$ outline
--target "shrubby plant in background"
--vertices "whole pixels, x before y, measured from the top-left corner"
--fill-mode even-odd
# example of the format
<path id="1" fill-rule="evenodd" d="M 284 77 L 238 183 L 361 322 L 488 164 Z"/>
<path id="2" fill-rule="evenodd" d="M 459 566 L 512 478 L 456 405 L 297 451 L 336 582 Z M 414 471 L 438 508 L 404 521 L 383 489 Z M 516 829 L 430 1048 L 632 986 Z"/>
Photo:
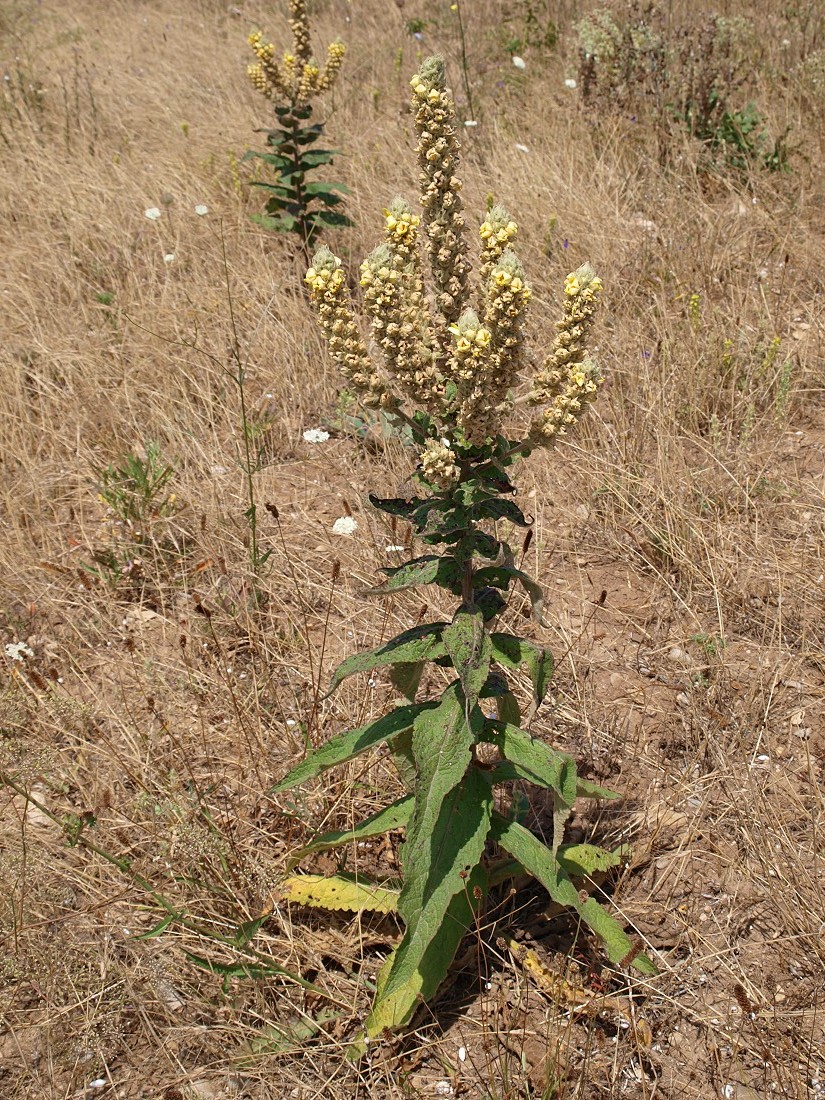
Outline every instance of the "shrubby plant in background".
<path id="1" fill-rule="evenodd" d="M 753 52 L 756 47 L 747 20 L 708 13 L 698 25 L 695 20 L 680 22 L 655 4 L 632 1 L 622 6 L 598 8 L 576 24 L 579 56 L 578 85 L 583 101 L 595 111 L 622 111 L 640 114 L 655 113 L 662 160 L 668 156 L 668 133 L 674 122 L 706 146 L 711 164 L 742 170 L 754 167 L 787 171 L 787 131 L 772 139 L 763 113 L 753 101 L 742 102 L 741 92 L 753 71 Z"/>
<path id="2" fill-rule="evenodd" d="M 515 565 L 514 549 L 498 535 L 498 520 L 523 529 L 530 525 L 513 498 L 512 465 L 535 448 L 551 446 L 575 426 L 597 394 L 602 374 L 586 352 L 602 282 L 586 264 L 566 278 L 564 311 L 548 354 L 521 403 L 530 413 L 522 419 L 512 395 L 526 362 L 522 330 L 532 291 L 513 246 L 518 228 L 502 205 L 492 205 L 480 228 L 480 262 L 475 285 L 470 267 L 453 102 L 446 88 L 443 60 L 430 57 L 412 80 L 423 212 L 419 217 L 401 197 L 386 210 L 385 239 L 361 264 L 361 284 L 380 363 L 367 352 L 341 262 L 328 248 L 319 249 L 305 278 L 330 349 L 350 388 L 368 408 L 381 408 L 411 431 L 420 458 L 415 476 L 421 495 L 370 500 L 377 509 L 408 523 L 430 551 L 386 572 L 389 578 L 371 594 L 389 595 L 417 585 L 438 585 L 459 602 L 452 620 L 423 624 L 406 631 L 377 649 L 346 659 L 334 673 L 330 692 L 350 675 L 385 667 L 407 702 L 369 725 L 338 735 L 294 768 L 276 789 L 287 790 L 384 742 L 388 745 L 408 794 L 352 829 L 315 838 L 297 857 L 403 827 L 403 884 L 295 875 L 284 886 L 292 900 L 330 908 L 398 909 L 406 934 L 382 968 L 366 1036 L 408 1024 L 417 1006 L 436 992 L 466 931 L 480 917 L 490 885 L 526 872 L 538 879 L 556 902 L 570 908 L 598 935 L 611 962 L 653 974 L 654 968 L 617 922 L 582 886 L 590 872 L 617 864 L 621 856 L 585 844 L 564 845 L 564 826 L 577 797 L 616 797 L 577 775 L 574 758 L 550 747 L 528 731 L 553 676 L 553 658 L 545 648 L 497 628 L 512 587 L 523 587 L 540 622 L 543 596 L 538 585 Z M 524 826 L 516 807 L 496 789 L 518 779 L 549 790 L 553 805 L 552 841 L 547 845 Z M 524 718 L 508 682 L 509 670 L 525 668 L 533 686 L 532 704 Z M 447 684 L 436 698 L 417 699 L 422 673 L 428 662 L 446 670 Z M 502 855 L 489 856 L 491 841 Z"/>

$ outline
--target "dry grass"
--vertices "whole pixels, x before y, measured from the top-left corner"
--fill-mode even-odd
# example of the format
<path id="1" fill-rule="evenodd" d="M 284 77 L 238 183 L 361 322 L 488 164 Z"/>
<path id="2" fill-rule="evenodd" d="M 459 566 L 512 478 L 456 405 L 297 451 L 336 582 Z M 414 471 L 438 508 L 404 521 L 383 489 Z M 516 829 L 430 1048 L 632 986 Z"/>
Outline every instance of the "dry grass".
<path id="1" fill-rule="evenodd" d="M 381 757 L 286 801 L 266 793 L 306 746 L 380 710 L 389 690 L 354 680 L 328 702 L 318 697 L 335 659 L 415 621 L 421 597 L 382 606 L 358 595 L 401 537 L 370 512 L 365 491 L 397 492 L 412 464 L 399 442 L 338 432 L 321 448 L 302 442 L 304 428 L 335 424 L 338 383 L 308 312 L 289 245 L 249 223 L 259 203 L 238 160 L 267 114 L 243 79 L 248 29 L 284 30 L 273 4 L 6 3 L 0 13 L 0 234 L 0 462 L 0 639 L 28 644 L 34 656 L 0 667 L 3 767 L 41 808 L 4 786 L 0 799 L 0 1020 L 0 1097 L 435 1097 L 442 1081 L 466 1097 L 821 1097 L 825 1091 L 822 825 L 825 710 L 823 279 L 822 97 L 796 74 L 822 32 L 815 9 L 774 17 L 734 4 L 754 22 L 754 95 L 778 131 L 792 124 L 793 174 L 702 172 L 696 147 L 675 135 L 673 161 L 662 169 L 652 128 L 624 117 L 589 119 L 563 81 L 575 71 L 571 12 L 561 9 L 557 49 L 523 48 L 527 70 L 514 71 L 503 44 L 522 27 L 527 4 L 465 4 L 473 96 L 480 125 L 465 136 L 467 208 L 480 212 L 491 189 L 522 225 L 524 262 L 537 290 L 531 338 L 544 342 L 564 274 L 589 257 L 607 286 L 600 355 L 611 382 L 575 443 L 534 457 L 521 470 L 525 506 L 537 519 L 528 566 L 550 590 L 548 641 L 559 657 L 554 701 L 535 731 L 576 754 L 584 770 L 626 793 L 620 808 L 571 822 L 578 835 L 629 842 L 633 853 L 613 899 L 656 955 L 662 974 L 649 984 L 601 975 L 627 1013 L 570 1014 L 496 944 L 503 932 L 524 929 L 551 950 L 568 950 L 576 930 L 528 889 L 496 900 L 439 1001 L 417 1018 L 418 1029 L 355 1067 L 342 1054 L 369 1002 L 369 983 L 397 932 L 392 922 L 289 911 L 276 899 L 286 854 L 315 829 L 358 820 L 395 782 Z M 357 225 L 333 244 L 358 259 L 375 243 L 381 209 L 397 190 L 416 194 L 405 83 L 419 56 L 404 21 L 426 18 L 424 52 L 445 51 L 460 100 L 459 40 L 448 3 L 394 4 L 314 4 L 318 41 L 342 34 L 351 48 L 328 124 Z M 96 497 L 97 471 L 154 440 L 174 470 L 175 514 L 149 518 L 139 565 Z M 230 379 L 236 337 L 266 464 L 254 478 L 269 569 L 260 581 L 250 572 L 238 389 Z M 229 966 L 283 965 L 320 989 L 317 993 L 274 976 L 226 977 L 197 968 L 186 952 Z M 120 870 L 67 837 L 48 812 L 87 820 L 83 836 L 131 865 Z M 250 951 L 215 941 L 271 910 Z M 360 524 L 356 539 L 331 536 L 331 522 L 349 508 Z M 164 913 L 143 882 L 185 918 L 146 940 Z M 88 569 L 107 548 L 122 556 L 120 578 Z M 395 859 L 392 849 L 356 857 Z"/>

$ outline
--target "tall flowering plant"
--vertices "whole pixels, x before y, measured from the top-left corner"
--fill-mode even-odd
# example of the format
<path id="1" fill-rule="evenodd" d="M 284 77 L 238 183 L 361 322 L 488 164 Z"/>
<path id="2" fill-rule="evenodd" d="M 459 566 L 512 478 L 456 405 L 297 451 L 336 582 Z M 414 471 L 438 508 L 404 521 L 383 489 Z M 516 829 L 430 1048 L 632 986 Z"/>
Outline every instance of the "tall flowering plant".
<path id="1" fill-rule="evenodd" d="M 388 745 L 408 793 L 351 830 L 318 836 L 293 859 L 393 829 L 405 829 L 402 884 L 374 883 L 346 876 L 293 875 L 284 886 L 293 899 L 330 908 L 396 909 L 405 926 L 404 936 L 382 968 L 366 1037 L 408 1024 L 418 1004 L 435 994 L 465 933 L 476 919 L 492 884 L 525 872 L 537 878 L 556 902 L 574 911 L 601 940 L 610 962 L 653 974 L 654 966 L 583 886 L 592 872 L 618 863 L 621 854 L 564 841 L 564 826 L 576 799 L 617 797 L 577 775 L 575 761 L 527 730 L 544 699 L 555 664 L 545 647 L 496 628 L 512 585 L 523 586 L 540 623 L 543 592 L 515 563 L 514 552 L 493 526 L 500 520 L 524 529 L 530 525 L 513 498 L 512 464 L 536 447 L 548 447 L 574 427 L 597 394 L 602 375 L 586 351 L 602 282 L 587 264 L 566 278 L 563 311 L 549 352 L 521 402 L 531 410 L 521 430 L 504 430 L 518 401 L 511 395 L 526 365 L 523 327 L 532 292 L 513 247 L 518 227 L 502 206 L 493 206 L 482 223 L 478 285 L 470 277 L 453 103 L 446 89 L 443 60 L 431 57 L 412 80 L 420 171 L 422 216 L 398 197 L 386 212 L 384 241 L 362 263 L 360 280 L 379 362 L 367 350 L 340 261 L 325 247 L 317 252 L 305 278 L 332 356 L 361 401 L 406 423 L 417 442 L 419 494 L 387 499 L 369 497 L 374 507 L 408 522 L 429 551 L 401 566 L 385 570 L 389 578 L 371 593 L 386 596 L 417 585 L 439 585 L 458 600 L 453 619 L 414 626 L 377 649 L 348 658 L 334 672 L 330 692 L 350 675 L 385 667 L 406 702 L 372 724 L 337 735 L 291 771 L 276 789 L 287 790 L 384 742 Z M 526 827 L 495 789 L 518 779 L 549 790 L 554 808 L 552 841 L 548 845 Z M 437 698 L 417 698 L 423 670 L 429 661 L 446 670 L 448 682 Z M 532 701 L 524 718 L 508 682 L 508 671 L 524 668 L 532 683 Z M 433 280 L 427 292 L 423 251 Z"/>
<path id="2" fill-rule="evenodd" d="M 274 111 L 279 125 L 267 132 L 268 152 L 249 151 L 244 159 L 256 158 L 268 165 L 274 174 L 275 182 L 254 181 L 253 185 L 267 192 L 266 213 L 252 217 L 267 228 L 299 234 L 306 249 L 324 227 L 351 226 L 351 220 L 338 208 L 347 189 L 342 183 L 320 182 L 315 177 L 318 169 L 333 162 L 335 153 L 316 144 L 323 135 L 324 123 L 312 122 L 312 99 L 332 90 L 338 77 L 346 50 L 343 42 L 335 41 L 328 45 L 326 61 L 321 65 L 313 58 L 306 0 L 289 0 L 290 24 L 294 46 L 277 59 L 275 46 L 256 30 L 247 39 L 257 60 L 246 68 L 252 84 L 265 98 L 275 101 Z"/>

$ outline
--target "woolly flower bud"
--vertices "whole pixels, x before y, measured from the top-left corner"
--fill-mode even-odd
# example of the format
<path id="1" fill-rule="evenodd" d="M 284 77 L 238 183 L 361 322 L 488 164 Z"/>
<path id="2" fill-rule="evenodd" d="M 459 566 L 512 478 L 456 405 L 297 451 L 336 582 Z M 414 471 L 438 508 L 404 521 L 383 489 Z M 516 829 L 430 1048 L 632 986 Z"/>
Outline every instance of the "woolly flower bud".
<path id="1" fill-rule="evenodd" d="M 336 294 L 344 282 L 344 275 L 341 262 L 325 245 L 316 252 L 312 265 L 306 273 L 305 280 L 311 291 L 317 294 Z"/>
<path id="2" fill-rule="evenodd" d="M 426 443 L 420 455 L 422 476 L 430 483 L 443 490 L 448 490 L 460 479 L 460 470 L 455 461 L 455 454 L 445 441 L 430 439 Z"/>
<path id="3" fill-rule="evenodd" d="M 387 235 L 400 240 L 413 235 L 420 222 L 420 217 L 414 214 L 408 202 L 403 197 L 397 196 L 385 212 L 386 221 L 385 223 Z"/>
<path id="4" fill-rule="evenodd" d="M 452 336 L 452 346 L 456 359 L 463 360 L 471 354 L 476 358 L 489 344 L 489 330 L 484 327 L 474 309 L 465 309 L 460 318 L 458 324 L 451 324 L 449 331 Z"/>
<path id="5" fill-rule="evenodd" d="M 574 272 L 568 275 L 565 280 L 564 289 L 567 295 L 573 297 L 582 297 L 586 300 L 593 300 L 602 289 L 602 281 L 595 273 L 589 264 L 584 264 Z"/>
<path id="6" fill-rule="evenodd" d="M 454 105 L 446 90 L 444 60 L 439 57 L 432 57 L 424 61 L 412 82 L 415 123 L 419 138 L 418 155 L 420 169 L 421 201 L 428 240 L 428 250 L 433 276 L 436 305 L 448 324 L 456 322 L 466 304 L 469 269 L 461 192 L 462 182 L 458 175 L 459 159 L 459 146 L 456 138 Z"/>
<path id="7" fill-rule="evenodd" d="M 498 203 L 488 213 L 480 228 L 480 236 L 485 243 L 489 241 L 497 241 L 502 247 L 514 240 L 518 231 L 517 223 L 511 219 L 505 207 Z"/>

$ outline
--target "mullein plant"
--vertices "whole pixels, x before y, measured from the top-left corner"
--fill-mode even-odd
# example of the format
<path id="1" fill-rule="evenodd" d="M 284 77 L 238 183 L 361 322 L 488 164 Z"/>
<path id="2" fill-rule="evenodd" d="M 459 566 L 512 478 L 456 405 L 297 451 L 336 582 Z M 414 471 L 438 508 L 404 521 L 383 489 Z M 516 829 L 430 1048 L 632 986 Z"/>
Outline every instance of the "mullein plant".
<path id="1" fill-rule="evenodd" d="M 365 1041 L 408 1023 L 418 1005 L 433 996 L 444 978 L 463 935 L 478 919 L 491 886 L 524 873 L 534 876 L 557 903 L 570 908 L 596 935 L 613 965 L 655 974 L 653 964 L 593 896 L 590 874 L 619 864 L 624 853 L 564 842 L 564 826 L 577 797 L 606 799 L 618 796 L 577 775 L 575 760 L 528 732 L 554 672 L 553 657 L 544 647 L 496 628 L 512 585 L 524 588 L 541 623 L 542 591 L 515 563 L 514 551 L 494 530 L 498 520 L 523 529 L 530 524 L 514 500 L 510 469 L 518 458 L 551 445 L 572 430 L 596 396 L 602 377 L 587 349 L 602 282 L 586 264 L 565 280 L 563 310 L 550 350 L 522 400 L 511 396 L 527 363 L 523 327 L 532 292 L 513 246 L 518 228 L 502 205 L 492 206 L 480 227 L 480 279 L 471 281 L 453 103 L 446 87 L 443 60 L 430 57 L 412 80 L 423 215 L 397 197 L 386 212 L 384 240 L 362 263 L 360 279 L 378 359 L 371 354 L 361 332 L 341 262 L 327 247 L 318 250 L 305 279 L 332 357 L 365 407 L 384 410 L 412 431 L 419 452 L 416 495 L 369 501 L 389 516 L 407 521 L 430 551 L 386 572 L 388 579 L 370 594 L 385 597 L 417 585 L 439 585 L 459 601 L 452 619 L 415 626 L 375 650 L 349 657 L 334 672 L 330 692 L 350 675 L 386 667 L 404 703 L 371 724 L 337 735 L 294 768 L 275 788 L 284 792 L 385 742 L 408 793 L 352 829 L 318 836 L 292 857 L 291 868 L 310 854 L 403 828 L 402 881 L 369 882 L 362 876 L 292 874 L 283 885 L 286 898 L 327 908 L 397 911 L 406 930 L 379 975 L 375 1000 L 365 1028 Z M 547 844 L 521 823 L 517 801 L 495 793 L 498 784 L 529 782 L 552 793 L 553 837 Z M 427 661 L 447 670 L 445 688 L 437 698 L 417 699 Z M 524 669 L 532 683 L 532 698 L 524 718 L 508 681 L 508 671 Z M 515 437 L 503 427 L 517 404 L 531 409 Z M 433 283 L 426 290 L 424 251 Z"/>
<path id="2" fill-rule="evenodd" d="M 324 131 L 324 123 L 311 122 L 314 98 L 333 90 L 347 49 L 341 41 L 328 45 L 326 61 L 320 66 L 313 57 L 305 0 L 289 0 L 290 24 L 293 36 L 293 48 L 277 60 L 275 46 L 266 40 L 259 30 L 250 34 L 248 41 L 257 59 L 247 70 L 253 86 L 268 99 L 273 100 L 278 126 L 266 132 L 269 152 L 249 151 L 243 159 L 255 158 L 265 163 L 273 170 L 275 182 L 253 181 L 253 186 L 263 189 L 268 195 L 265 214 L 253 215 L 254 219 L 266 228 L 298 234 L 306 251 L 323 228 L 349 226 L 353 223 L 338 207 L 348 190 L 342 183 L 323 182 L 314 178 L 318 169 L 333 162 L 335 152 L 316 146 Z"/>

